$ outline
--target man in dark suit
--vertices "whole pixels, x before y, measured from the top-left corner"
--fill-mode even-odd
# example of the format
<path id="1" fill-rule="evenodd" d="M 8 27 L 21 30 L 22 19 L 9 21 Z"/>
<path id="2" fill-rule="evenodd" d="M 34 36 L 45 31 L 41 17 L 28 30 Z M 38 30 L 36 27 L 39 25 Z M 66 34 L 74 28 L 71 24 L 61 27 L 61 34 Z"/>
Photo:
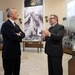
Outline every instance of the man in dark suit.
<path id="1" fill-rule="evenodd" d="M 16 9 L 14 8 L 8 8 L 6 11 L 6 12 L 8 19 L 7 21 L 3 23 L 1 29 L 3 39 L 3 43 L 2 58 L 4 71 L 4 75 L 19 75 L 20 69 L 20 64 L 21 56 L 20 58 L 21 52 L 20 47 L 20 43 L 22 40 L 23 37 L 24 39 L 25 35 L 24 33 L 17 24 L 14 24 L 15 20 L 18 18 L 18 14 Z"/>
<path id="2" fill-rule="evenodd" d="M 62 45 L 62 41 L 64 34 L 64 26 L 59 24 L 58 23 L 58 19 L 57 15 L 52 14 L 51 16 L 50 14 L 49 22 L 51 26 L 48 30 L 42 30 L 42 40 L 45 40 L 46 41 L 45 48 L 45 53 L 47 53 L 48 57 L 48 71 L 49 75 L 62 75 L 63 74 L 62 67 L 62 60 L 63 50 Z"/>

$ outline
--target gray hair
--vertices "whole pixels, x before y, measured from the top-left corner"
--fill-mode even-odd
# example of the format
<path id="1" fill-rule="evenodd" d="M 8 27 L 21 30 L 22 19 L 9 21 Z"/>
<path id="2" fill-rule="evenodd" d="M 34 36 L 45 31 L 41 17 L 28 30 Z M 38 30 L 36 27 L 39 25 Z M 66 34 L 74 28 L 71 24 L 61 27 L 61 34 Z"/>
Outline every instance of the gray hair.
<path id="1" fill-rule="evenodd" d="M 57 20 L 58 23 L 58 16 L 54 14 L 49 15 L 52 16 L 54 16 Z"/>
<path id="2" fill-rule="evenodd" d="M 11 8 L 7 8 L 6 10 L 6 14 L 8 18 L 10 17 L 10 13 L 12 9 Z"/>
<path id="3" fill-rule="evenodd" d="M 10 12 L 11 14 L 12 9 L 16 9 L 14 8 L 7 8 L 6 10 L 6 14 L 9 19 L 10 16 Z"/>

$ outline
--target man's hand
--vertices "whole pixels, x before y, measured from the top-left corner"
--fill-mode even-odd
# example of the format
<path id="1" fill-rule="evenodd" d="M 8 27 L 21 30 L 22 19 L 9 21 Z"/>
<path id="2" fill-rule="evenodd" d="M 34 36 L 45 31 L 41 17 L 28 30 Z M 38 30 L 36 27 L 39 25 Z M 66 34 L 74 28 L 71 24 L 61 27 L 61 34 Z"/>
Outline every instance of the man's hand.
<path id="1" fill-rule="evenodd" d="M 21 36 L 21 34 L 20 33 L 16 33 L 17 36 Z"/>
<path id="2" fill-rule="evenodd" d="M 41 34 L 41 40 L 44 41 L 45 39 L 45 35 L 43 34 Z"/>
<path id="3" fill-rule="evenodd" d="M 46 30 L 42 30 L 42 34 L 44 34 L 46 36 L 50 36 L 51 34 L 47 29 Z"/>

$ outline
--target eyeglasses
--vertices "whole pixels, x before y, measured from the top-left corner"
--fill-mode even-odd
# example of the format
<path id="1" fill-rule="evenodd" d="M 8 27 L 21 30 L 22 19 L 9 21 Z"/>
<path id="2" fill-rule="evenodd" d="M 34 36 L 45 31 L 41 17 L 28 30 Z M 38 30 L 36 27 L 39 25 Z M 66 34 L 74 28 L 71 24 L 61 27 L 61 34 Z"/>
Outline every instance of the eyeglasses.
<path id="1" fill-rule="evenodd" d="M 54 18 L 49 18 L 52 19 L 56 19 Z"/>

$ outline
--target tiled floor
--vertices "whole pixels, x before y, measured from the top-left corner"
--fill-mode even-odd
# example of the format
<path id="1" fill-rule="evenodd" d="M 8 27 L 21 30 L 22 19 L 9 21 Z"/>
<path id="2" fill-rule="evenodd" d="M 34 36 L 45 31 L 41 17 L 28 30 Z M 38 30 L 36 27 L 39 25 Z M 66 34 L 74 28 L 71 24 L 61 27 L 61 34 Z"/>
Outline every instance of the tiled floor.
<path id="1" fill-rule="evenodd" d="M 21 68 L 20 72 L 21 74 L 19 75 L 48 75 L 47 66 L 47 55 L 42 51 L 41 53 L 37 53 L 37 50 L 35 49 L 36 50 L 32 49 L 25 49 L 27 50 L 23 52 L 22 50 L 22 54 L 21 59 L 22 57 L 21 62 Z M 68 60 L 73 56 L 66 54 L 64 54 L 63 57 L 63 75 L 68 75 Z M 3 75 L 3 71 L 1 57 L 1 50 L 0 52 L 0 75 Z"/>

